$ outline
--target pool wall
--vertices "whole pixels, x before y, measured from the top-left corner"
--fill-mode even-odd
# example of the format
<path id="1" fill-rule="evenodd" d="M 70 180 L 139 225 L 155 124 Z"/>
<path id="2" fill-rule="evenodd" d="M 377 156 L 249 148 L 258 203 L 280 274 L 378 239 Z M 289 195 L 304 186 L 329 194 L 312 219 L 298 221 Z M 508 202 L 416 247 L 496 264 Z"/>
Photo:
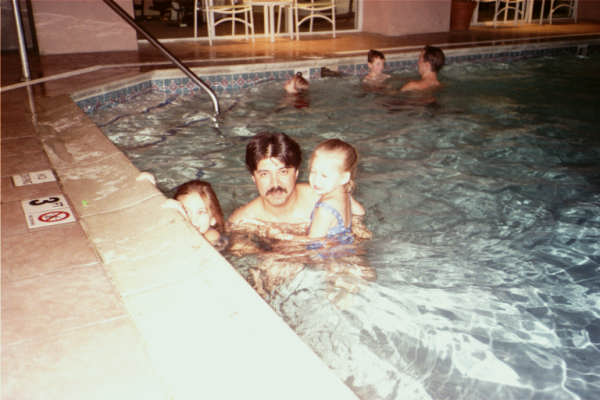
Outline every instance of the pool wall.
<path id="1" fill-rule="evenodd" d="M 321 70 L 325 68 L 348 76 L 362 76 L 367 74 L 368 68 L 365 55 L 355 56 L 287 62 L 196 68 L 191 69 L 218 94 L 225 92 L 233 92 L 252 87 L 264 82 L 273 81 L 284 81 L 300 71 L 311 79 L 321 78 Z M 151 92 L 160 92 L 168 96 L 189 94 L 201 90 L 178 69 L 170 69 L 147 72 L 133 78 L 73 93 L 72 98 L 85 113 L 92 113 L 99 109 L 128 101 L 137 96 Z M 446 64 L 466 62 L 503 62 L 526 58 L 549 56 L 567 53 L 575 55 L 597 51 L 600 46 L 600 39 L 589 39 L 534 43 L 513 44 L 460 48 L 445 48 Z M 386 55 L 386 72 L 415 71 L 420 48 L 400 53 L 390 53 Z"/>

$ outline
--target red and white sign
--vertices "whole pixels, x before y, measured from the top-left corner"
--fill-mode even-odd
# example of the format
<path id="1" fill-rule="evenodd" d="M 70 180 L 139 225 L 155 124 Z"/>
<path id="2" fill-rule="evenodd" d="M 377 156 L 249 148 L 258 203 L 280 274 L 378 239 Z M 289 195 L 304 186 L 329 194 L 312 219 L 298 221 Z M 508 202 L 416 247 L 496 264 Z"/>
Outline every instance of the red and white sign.
<path id="1" fill-rule="evenodd" d="M 22 207 L 24 211 L 27 223 L 29 228 L 35 228 L 71 222 L 75 222 L 76 220 L 72 211 L 63 195 L 56 194 L 51 196 L 40 198 L 25 200 L 22 201 Z"/>

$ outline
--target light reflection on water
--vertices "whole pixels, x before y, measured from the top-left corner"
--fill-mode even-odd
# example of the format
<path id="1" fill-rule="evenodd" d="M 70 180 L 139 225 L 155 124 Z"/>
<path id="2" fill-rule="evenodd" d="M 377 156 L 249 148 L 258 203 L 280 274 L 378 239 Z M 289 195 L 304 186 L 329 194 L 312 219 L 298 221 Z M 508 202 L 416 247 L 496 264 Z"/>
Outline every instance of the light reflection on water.
<path id="1" fill-rule="evenodd" d="M 446 87 L 433 96 L 395 94 L 408 75 L 394 74 L 388 93 L 365 93 L 356 78 L 328 79 L 311 82 L 310 108 L 280 107 L 283 96 L 280 83 L 269 83 L 238 96 L 221 97 L 222 108 L 230 110 L 218 131 L 205 125 L 212 106 L 204 97 L 180 98 L 144 114 L 139 111 L 166 100 L 159 95 L 149 95 L 144 103 L 134 103 L 93 116 L 105 132 L 124 149 L 138 168 L 156 174 L 160 188 L 167 193 L 186 180 L 199 178 L 211 181 L 227 214 L 257 194 L 243 164 L 246 139 L 265 128 L 285 132 L 300 142 L 307 159 L 313 146 L 327 137 L 340 137 L 356 146 L 361 157 L 355 197 L 368 209 L 366 224 L 373 232 L 373 239 L 362 243 L 368 263 L 377 271 L 377 282 L 364 282 L 357 293 L 333 299 L 326 271 L 308 267 L 280 287 L 269 303 L 350 387 L 363 399 L 600 399 L 600 146 L 598 105 L 600 57 L 544 58 L 508 63 L 448 65 L 440 76 Z M 244 272 L 258 260 L 227 257 Z M 306 179 L 305 165 L 300 178 Z"/>

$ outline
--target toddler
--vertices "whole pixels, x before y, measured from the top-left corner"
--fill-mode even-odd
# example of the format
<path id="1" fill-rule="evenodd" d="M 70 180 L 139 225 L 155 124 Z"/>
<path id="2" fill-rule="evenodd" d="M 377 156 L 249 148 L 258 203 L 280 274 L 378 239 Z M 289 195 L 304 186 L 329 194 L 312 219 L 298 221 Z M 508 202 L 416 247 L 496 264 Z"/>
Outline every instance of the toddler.
<path id="1" fill-rule="evenodd" d="M 363 83 L 370 85 L 379 85 L 391 76 L 387 74 L 383 73 L 385 66 L 385 57 L 383 53 L 377 50 L 369 50 L 367 57 L 369 72 L 364 79 Z"/>
<path id="2" fill-rule="evenodd" d="M 287 234 L 279 234 L 275 228 L 274 232 L 276 237 L 280 239 L 309 241 L 308 249 L 317 249 L 323 247 L 324 243 L 316 239 L 325 239 L 336 244 L 351 244 L 354 240 L 351 227 L 353 213 L 359 215 L 364 215 L 364 208 L 352 198 L 351 193 L 354 186 L 354 177 L 358 161 L 358 155 L 354 147 L 340 139 L 329 139 L 319 144 L 313 152 L 310 162 L 309 182 L 311 187 L 319 197 L 312 212 L 310 225 L 306 236 L 299 236 Z"/>
<path id="3" fill-rule="evenodd" d="M 338 243 L 348 244 L 354 242 L 351 229 L 353 199 L 350 194 L 354 187 L 354 178 L 358 160 L 358 154 L 353 146 L 339 139 L 329 139 L 319 144 L 313 152 L 310 162 L 309 182 L 311 187 L 320 197 L 315 206 L 311 215 L 311 222 L 308 233 L 308 238 L 322 238 L 335 239 Z M 321 247 L 316 242 L 312 247 Z M 355 208 L 363 208 L 356 204 Z"/>
<path id="4" fill-rule="evenodd" d="M 185 214 L 193 226 L 217 249 L 221 250 L 226 246 L 226 242 L 223 236 L 224 226 L 224 217 L 218 200 L 210 184 L 207 182 L 199 180 L 193 180 L 180 185 L 177 189 L 173 199 L 178 201 L 182 207 Z"/>

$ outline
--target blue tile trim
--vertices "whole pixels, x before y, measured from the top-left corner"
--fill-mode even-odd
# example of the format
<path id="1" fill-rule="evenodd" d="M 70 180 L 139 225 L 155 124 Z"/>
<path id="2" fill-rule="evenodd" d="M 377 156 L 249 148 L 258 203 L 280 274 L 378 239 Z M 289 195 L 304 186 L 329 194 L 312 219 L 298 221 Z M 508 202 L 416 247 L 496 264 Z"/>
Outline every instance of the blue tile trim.
<path id="1" fill-rule="evenodd" d="M 183 78 L 158 79 L 146 81 L 124 88 L 94 96 L 78 101 L 77 105 L 86 113 L 92 113 L 100 109 L 129 101 L 137 96 L 151 92 L 157 92 L 169 95 L 185 95 L 200 90 L 188 77 Z M 225 92 L 233 92 L 260 84 L 270 80 L 283 81 L 288 79 L 294 75 L 294 70 L 287 70 L 259 72 L 226 74 L 222 75 L 200 76 L 217 94 Z M 466 62 L 512 61 L 527 58 L 549 56 L 561 54 L 576 54 L 578 44 L 571 44 L 565 47 L 536 49 L 528 49 L 499 52 L 490 51 L 486 53 L 446 57 L 446 64 Z M 386 72 L 394 72 L 412 70 L 416 67 L 416 60 L 386 61 Z M 366 63 L 356 64 L 338 65 L 338 70 L 341 74 L 362 76 L 367 74 L 368 68 Z M 320 78 L 321 67 L 309 69 L 310 80 Z M 588 53 L 597 52 L 600 46 L 589 46 Z"/>

